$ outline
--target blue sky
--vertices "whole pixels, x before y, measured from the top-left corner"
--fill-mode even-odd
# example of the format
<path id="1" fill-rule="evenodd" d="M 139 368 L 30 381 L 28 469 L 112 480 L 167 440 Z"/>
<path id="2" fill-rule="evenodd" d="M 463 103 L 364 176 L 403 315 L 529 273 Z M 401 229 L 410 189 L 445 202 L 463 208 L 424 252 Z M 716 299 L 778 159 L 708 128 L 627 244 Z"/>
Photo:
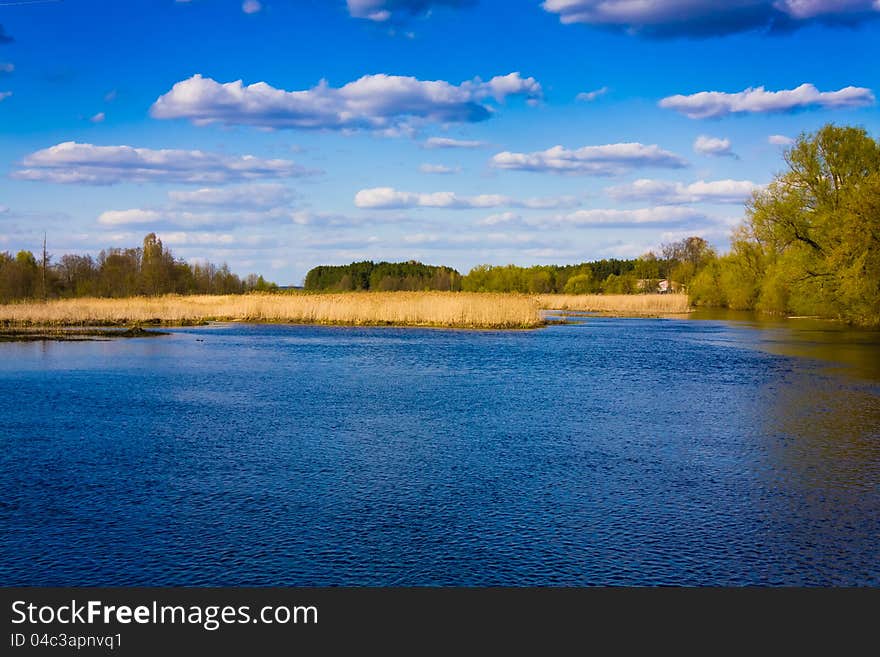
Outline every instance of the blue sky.
<path id="1" fill-rule="evenodd" d="M 153 230 L 182 258 L 227 262 L 239 273 L 259 272 L 278 282 L 297 284 L 313 265 L 365 259 L 416 260 L 468 269 L 477 264 L 567 263 L 606 257 L 633 257 L 674 238 L 701 234 L 723 251 L 748 195 L 782 169 L 785 140 L 829 122 L 860 125 L 878 136 L 880 3 L 875 0 L 663 0 L 635 3 L 618 0 L 249 0 L 164 0 L 0 2 L 0 250 L 37 249 L 46 230 L 51 253 L 95 253 L 103 247 L 135 245 Z"/>

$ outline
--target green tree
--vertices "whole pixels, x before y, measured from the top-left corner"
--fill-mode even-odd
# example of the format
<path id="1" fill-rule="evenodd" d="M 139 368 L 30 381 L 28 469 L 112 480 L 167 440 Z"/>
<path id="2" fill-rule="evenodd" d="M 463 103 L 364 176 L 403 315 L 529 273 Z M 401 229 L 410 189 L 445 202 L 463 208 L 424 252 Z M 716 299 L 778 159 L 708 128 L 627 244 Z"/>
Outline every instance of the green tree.
<path id="1" fill-rule="evenodd" d="M 761 281 L 756 307 L 770 311 L 831 316 L 865 324 L 880 324 L 880 145 L 861 128 L 826 125 L 815 133 L 802 135 L 786 153 L 787 171 L 781 174 L 762 192 L 756 195 L 748 207 L 744 233 L 752 248 L 759 253 Z"/>
<path id="2" fill-rule="evenodd" d="M 587 273 L 581 273 L 568 278 L 562 292 L 568 294 L 590 294 L 593 290 L 593 283 L 591 274 Z"/>

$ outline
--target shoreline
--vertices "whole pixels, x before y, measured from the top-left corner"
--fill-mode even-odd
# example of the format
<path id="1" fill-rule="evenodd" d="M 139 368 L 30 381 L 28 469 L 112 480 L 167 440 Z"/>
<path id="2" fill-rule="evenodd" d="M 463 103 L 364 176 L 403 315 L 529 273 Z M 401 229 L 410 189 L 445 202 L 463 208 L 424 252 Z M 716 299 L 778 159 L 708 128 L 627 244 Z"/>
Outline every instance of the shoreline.
<path id="1" fill-rule="evenodd" d="M 362 292 L 358 293 L 211 295 L 111 298 L 83 298 L 0 305 L 0 340 L 70 339 L 127 337 L 123 330 L 142 330 L 146 328 L 201 326 L 214 322 L 327 326 L 423 328 L 472 330 L 533 330 L 558 322 L 548 318 L 553 315 L 649 318 L 688 315 L 687 297 L 682 295 L 531 295 L 510 293 L 426 292 Z"/>

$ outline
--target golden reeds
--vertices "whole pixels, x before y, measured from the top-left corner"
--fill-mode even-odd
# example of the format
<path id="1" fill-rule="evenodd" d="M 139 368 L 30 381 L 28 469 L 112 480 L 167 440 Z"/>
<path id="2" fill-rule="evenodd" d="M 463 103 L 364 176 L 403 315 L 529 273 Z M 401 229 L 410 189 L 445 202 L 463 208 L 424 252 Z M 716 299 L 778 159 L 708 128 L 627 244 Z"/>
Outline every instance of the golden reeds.
<path id="1" fill-rule="evenodd" d="M 65 326 L 155 324 L 175 325 L 215 321 L 240 321 L 321 324 L 428 326 L 463 328 L 530 328 L 543 324 L 537 300 L 524 295 L 444 292 L 363 292 L 338 294 L 270 294 L 139 297 L 118 299 L 86 298 L 0 305 L 0 326 Z"/>
<path id="2" fill-rule="evenodd" d="M 608 313 L 626 315 L 654 315 L 681 314 L 689 312 L 688 296 L 684 294 L 645 294 L 623 295 L 580 295 L 544 294 L 536 296 L 541 308 L 545 309 Z"/>

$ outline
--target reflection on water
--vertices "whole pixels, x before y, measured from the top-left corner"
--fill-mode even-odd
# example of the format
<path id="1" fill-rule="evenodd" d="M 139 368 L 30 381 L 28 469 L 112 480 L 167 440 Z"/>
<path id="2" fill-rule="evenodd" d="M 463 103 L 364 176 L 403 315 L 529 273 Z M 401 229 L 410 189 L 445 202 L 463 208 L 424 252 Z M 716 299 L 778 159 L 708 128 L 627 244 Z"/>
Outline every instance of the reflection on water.
<path id="1" fill-rule="evenodd" d="M 754 346 L 781 355 L 820 360 L 847 369 L 849 374 L 880 381 L 880 331 L 854 328 L 835 321 L 812 319 L 786 319 L 744 312 L 716 310 L 704 310 L 693 313 L 692 318 L 698 320 L 722 320 L 734 325 L 757 329 L 754 333 Z"/>
<path id="2" fill-rule="evenodd" d="M 880 364 L 878 335 L 829 323 L 702 315 L 692 319 L 654 320 L 587 318 L 537 331 L 517 332 L 229 325 L 181 329 L 164 338 L 111 342 L 0 344 L 0 450 L 0 584 L 76 585 L 539 584 L 880 584 Z"/>

